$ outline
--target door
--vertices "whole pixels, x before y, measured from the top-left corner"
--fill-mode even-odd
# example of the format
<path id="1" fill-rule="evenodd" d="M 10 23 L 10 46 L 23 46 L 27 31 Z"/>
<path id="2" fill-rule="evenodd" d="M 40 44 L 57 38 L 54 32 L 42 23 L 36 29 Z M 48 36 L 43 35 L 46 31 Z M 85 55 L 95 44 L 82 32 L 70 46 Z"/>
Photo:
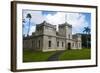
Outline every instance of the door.
<path id="1" fill-rule="evenodd" d="M 72 49 L 71 48 L 71 43 L 68 43 L 68 50 Z"/>

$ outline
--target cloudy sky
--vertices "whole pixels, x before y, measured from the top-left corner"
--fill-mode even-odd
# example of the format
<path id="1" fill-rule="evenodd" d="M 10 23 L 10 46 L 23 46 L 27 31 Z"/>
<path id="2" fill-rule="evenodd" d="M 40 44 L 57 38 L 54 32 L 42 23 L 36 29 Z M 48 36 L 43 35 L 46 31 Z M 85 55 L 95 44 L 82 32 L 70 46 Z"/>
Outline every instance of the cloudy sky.
<path id="1" fill-rule="evenodd" d="M 22 26 L 23 24 L 23 34 L 27 35 L 27 33 L 29 26 L 29 20 L 30 19 L 26 18 L 28 13 L 30 13 L 32 17 L 30 22 L 31 26 L 30 24 L 30 30 L 29 35 L 31 35 L 35 30 L 36 25 L 42 23 L 44 20 L 51 24 L 56 25 L 58 27 L 58 24 L 62 24 L 62 23 L 66 22 L 72 25 L 72 31 L 73 35 L 75 33 L 82 33 L 84 29 L 84 27 L 91 27 L 91 14 L 89 13 L 81 13 L 73 12 L 75 13 L 69 12 L 63 12 L 49 11 L 39 11 L 27 10 L 23 10 L 23 14 L 22 12 L 24 22 L 23 22 Z M 56 29 L 58 30 L 58 28 Z"/>

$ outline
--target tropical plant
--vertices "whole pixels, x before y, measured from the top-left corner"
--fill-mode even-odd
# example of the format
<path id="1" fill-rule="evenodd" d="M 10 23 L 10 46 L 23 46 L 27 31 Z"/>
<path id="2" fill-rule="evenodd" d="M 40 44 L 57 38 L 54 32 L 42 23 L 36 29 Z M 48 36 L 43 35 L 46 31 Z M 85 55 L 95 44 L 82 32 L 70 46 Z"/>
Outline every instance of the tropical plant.
<path id="1" fill-rule="evenodd" d="M 83 32 L 87 34 L 90 34 L 90 28 L 88 27 L 84 27 L 84 28 Z"/>
<path id="2" fill-rule="evenodd" d="M 23 31 L 24 33 L 25 24 L 26 23 L 25 19 L 22 19 L 22 27 Z M 23 32 L 23 37 L 25 37 L 25 35 Z"/>
<path id="3" fill-rule="evenodd" d="M 24 28 L 24 23 L 26 23 L 25 19 L 23 19 L 22 22 L 23 23 L 22 27 Z"/>
<path id="4" fill-rule="evenodd" d="M 24 24 L 26 22 L 24 18 L 22 21 Z"/>
<path id="5" fill-rule="evenodd" d="M 88 44 L 89 46 L 89 40 L 88 40 L 90 33 L 91 29 L 88 27 L 84 27 L 83 33 L 86 34 L 86 42 L 87 46 L 86 44 L 87 48 L 89 48 Z"/>

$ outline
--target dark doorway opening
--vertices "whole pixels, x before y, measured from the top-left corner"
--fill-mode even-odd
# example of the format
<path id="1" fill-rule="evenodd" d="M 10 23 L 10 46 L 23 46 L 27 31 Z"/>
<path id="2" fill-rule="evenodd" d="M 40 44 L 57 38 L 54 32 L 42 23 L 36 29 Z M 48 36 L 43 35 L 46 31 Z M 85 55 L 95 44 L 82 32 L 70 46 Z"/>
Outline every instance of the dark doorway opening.
<path id="1" fill-rule="evenodd" d="M 72 49 L 71 48 L 71 43 L 68 43 L 68 50 Z"/>
<path id="2" fill-rule="evenodd" d="M 48 47 L 51 47 L 51 41 L 48 41 Z"/>

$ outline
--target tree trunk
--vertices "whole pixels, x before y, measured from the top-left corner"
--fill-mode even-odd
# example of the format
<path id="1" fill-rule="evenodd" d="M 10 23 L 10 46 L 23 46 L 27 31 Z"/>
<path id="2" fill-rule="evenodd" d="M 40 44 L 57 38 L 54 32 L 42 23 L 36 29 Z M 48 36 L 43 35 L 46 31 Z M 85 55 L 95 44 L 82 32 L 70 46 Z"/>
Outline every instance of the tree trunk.
<path id="1" fill-rule="evenodd" d="M 29 25 L 27 35 L 29 35 L 30 27 L 30 18 L 29 20 Z"/>

